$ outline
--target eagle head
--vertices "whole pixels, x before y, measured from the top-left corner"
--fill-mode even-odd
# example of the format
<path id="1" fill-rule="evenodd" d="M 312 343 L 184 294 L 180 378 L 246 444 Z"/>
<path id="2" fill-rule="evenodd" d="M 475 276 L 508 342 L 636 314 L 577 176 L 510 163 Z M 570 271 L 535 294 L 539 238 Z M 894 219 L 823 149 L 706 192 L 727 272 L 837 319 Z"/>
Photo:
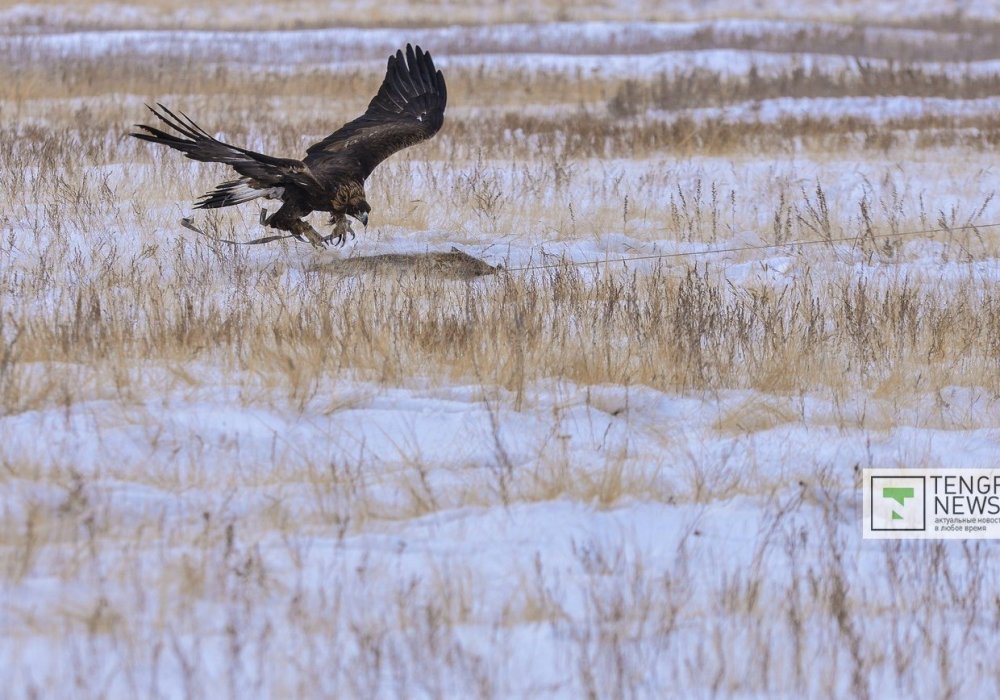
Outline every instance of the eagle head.
<path id="1" fill-rule="evenodd" d="M 350 216 L 361 222 L 363 226 L 367 227 L 369 214 L 371 207 L 365 199 L 362 198 L 350 201 L 345 213 Z"/>

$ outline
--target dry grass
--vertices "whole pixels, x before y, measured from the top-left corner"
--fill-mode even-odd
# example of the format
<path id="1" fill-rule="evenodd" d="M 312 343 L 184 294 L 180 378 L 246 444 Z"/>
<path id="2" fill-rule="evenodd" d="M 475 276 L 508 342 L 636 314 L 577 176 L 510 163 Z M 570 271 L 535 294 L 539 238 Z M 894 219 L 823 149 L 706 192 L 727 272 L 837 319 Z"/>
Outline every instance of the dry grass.
<path id="1" fill-rule="evenodd" d="M 930 115 L 898 120 L 805 117 L 769 123 L 646 111 L 717 106 L 765 96 L 929 95 L 971 99 L 995 92 L 996 76 L 970 74 L 947 81 L 926 69 L 898 67 L 725 80 L 691 72 L 628 84 L 605 77 L 569 81 L 553 71 L 483 80 L 472 67 L 448 71 L 454 106 L 441 136 L 379 169 L 369 186 L 373 223 L 355 257 L 340 259 L 296 245 L 238 249 L 189 235 L 175 224 L 191 197 L 215 183 L 223 171 L 155 152 L 123 135 L 146 99 L 163 98 L 238 144 L 290 155 L 361 110 L 374 85 L 367 70 L 329 68 L 289 75 L 138 58 L 102 67 L 99 60 L 9 61 L 0 71 L 0 422 L 10 433 L 0 452 L 0 621 L 13 642 L 0 648 L 0 677 L 16 696 L 105 696 L 498 697 L 514 695 L 658 696 L 665 687 L 695 694 L 851 696 L 996 690 L 996 573 L 989 544 L 860 544 L 855 502 L 860 467 L 895 459 L 909 466 L 938 465 L 943 449 L 896 436 L 899 426 L 989 433 L 1000 388 L 1000 297 L 989 268 L 999 249 L 989 231 L 960 226 L 993 223 L 990 160 L 978 152 L 998 142 L 995 117 Z M 365 441 L 396 393 L 442 401 L 438 419 L 457 433 L 454 456 L 436 453 L 423 422 L 393 424 L 386 450 Z M 598 265 L 567 265 L 576 245 L 608 256 L 740 246 L 748 231 L 754 245 L 818 239 L 818 246 L 716 256 Z M 445 249 L 451 242 L 512 269 L 466 280 L 423 241 Z M 257 234 L 255 209 L 206 217 L 209 232 L 239 239 Z M 927 227 L 945 230 L 899 241 L 883 236 Z M 658 406 L 668 399 L 683 407 L 672 423 Z M 488 446 L 465 458 L 462 443 Z M 164 17 L 184 4 L 160 3 Z"/>
<path id="2" fill-rule="evenodd" d="M 380 273 L 351 280 L 322 269 L 297 273 L 255 266 L 237 251 L 214 254 L 182 245 L 154 254 L 173 263 L 169 274 L 139 260 L 80 260 L 65 271 L 79 281 L 68 289 L 45 257 L 29 274 L 10 268 L 3 276 L 7 341 L 0 406 L 6 415 L 73 402 L 74 382 L 57 379 L 61 372 L 38 373 L 37 366 L 82 363 L 107 378 L 138 361 L 177 363 L 206 362 L 268 376 L 295 396 L 298 386 L 318 386 L 349 375 L 392 385 L 428 375 L 441 382 L 482 382 L 522 394 L 532 384 L 554 376 L 582 384 L 640 384 L 670 392 L 748 387 L 770 393 L 831 387 L 840 393 L 877 385 L 902 366 L 930 382 L 913 389 L 922 393 L 951 385 L 982 387 L 997 392 L 997 359 L 1000 355 L 1000 301 L 989 283 L 966 282 L 942 299 L 936 283 L 898 282 L 887 287 L 878 282 L 844 276 L 816 281 L 809 274 L 779 290 L 733 291 L 704 268 L 658 268 L 641 273 L 606 272 L 593 281 L 576 267 L 556 268 L 539 274 L 511 273 L 467 283 L 451 282 L 419 268 L 398 271 L 391 262 L 365 262 Z"/>
<path id="3" fill-rule="evenodd" d="M 698 116 L 684 110 L 731 105 L 779 97 L 832 98 L 886 96 L 937 97 L 956 100 L 984 98 L 998 92 L 995 74 L 950 75 L 912 66 L 862 67 L 836 72 L 798 69 L 767 76 L 721 77 L 707 70 L 661 75 L 647 82 L 602 78 L 569 80 L 562 72 L 539 70 L 528 80 L 513 72 L 450 69 L 449 89 L 455 103 L 442 136 L 422 147 L 422 156 L 436 161 L 525 159 L 557 184 L 568 159 L 650 158 L 669 154 L 674 158 L 759 152 L 824 154 L 853 151 L 888 154 L 890 150 L 953 148 L 986 151 L 1000 143 L 1000 118 L 994 113 L 925 114 L 881 119 L 876 115 L 787 115 L 771 121 L 736 119 L 727 114 Z M 10 165 L 16 172 L 22 160 L 43 156 L 56 160 L 79 143 L 103 150 L 92 154 L 93 162 L 105 162 L 131 122 L 148 119 L 139 99 L 130 97 L 125 111 L 120 94 L 141 96 L 144 101 L 165 101 L 188 112 L 209 129 L 222 129 L 231 141 L 293 156 L 340 124 L 361 112 L 377 82 L 371 69 L 313 69 L 291 74 L 263 67 L 248 80 L 242 68 L 203 64 L 187 57 L 167 68 L 155 57 L 108 62 L 104 59 L 64 59 L 53 72 L 51 63 L 8 61 L 0 70 L 5 90 L 5 111 L 17 118 L 0 131 Z M 148 156 L 137 144 L 121 144 L 127 162 Z M 650 108 L 670 111 L 654 117 L 645 117 Z M 331 114 L 329 98 L 316 96 L 339 96 Z M 534 178 L 534 192 L 548 184 Z M 547 159 L 533 158 L 542 151 Z"/>
<path id="4" fill-rule="evenodd" d="M 358 3 L 341 0 L 319 4 L 302 0 L 288 0 L 277 5 L 255 5 L 253 15 L 220 0 L 194 3 L 190 0 L 156 0 L 143 3 L 95 0 L 69 3 L 64 0 L 28 0 L 13 12 L 12 28 L 37 27 L 64 29 L 111 29 L 137 27 L 200 29 L 258 29 L 263 25 L 280 29 L 319 27 L 415 27 L 608 20 L 615 21 L 674 21 L 719 19 L 720 8 L 706 8 L 697 3 L 674 3 L 669 5 L 653 0 L 567 2 L 563 0 L 544 0 L 540 2 L 509 2 L 478 6 L 446 0 L 418 0 L 401 5 Z M 823 48 L 859 54 L 858 48 L 881 44 L 891 56 L 904 57 L 895 42 L 873 42 L 864 38 L 864 29 L 871 24 L 965 35 L 981 41 L 966 46 L 967 51 L 989 43 L 982 35 L 996 30 L 996 21 L 988 5 L 974 5 L 948 11 L 933 2 L 918 6 L 896 0 L 875 8 L 863 0 L 849 0 L 832 5 L 809 3 L 793 7 L 776 0 L 765 0 L 721 11 L 724 16 L 768 20 L 785 17 L 843 23 L 840 31 L 826 27 L 762 35 L 760 39 L 770 45 L 787 46 L 796 40 L 813 39 Z M 699 28 L 700 36 L 741 45 L 742 38 L 730 31 L 707 23 Z"/>
<path id="5" fill-rule="evenodd" d="M 648 82 L 626 81 L 620 84 L 608 104 L 611 114 L 618 117 L 635 116 L 651 108 L 670 110 L 714 106 L 784 97 L 800 98 L 885 97 L 897 96 L 918 97 L 940 97 L 948 99 L 977 99 L 995 96 L 1000 90 L 1000 77 L 992 73 L 955 75 L 917 65 L 895 64 L 875 65 L 857 59 L 855 69 L 832 71 L 814 65 L 809 69 L 796 65 L 765 76 L 753 66 L 746 76 L 727 76 L 720 79 L 718 72 L 707 69 L 697 69 L 674 74 L 663 73 Z"/>

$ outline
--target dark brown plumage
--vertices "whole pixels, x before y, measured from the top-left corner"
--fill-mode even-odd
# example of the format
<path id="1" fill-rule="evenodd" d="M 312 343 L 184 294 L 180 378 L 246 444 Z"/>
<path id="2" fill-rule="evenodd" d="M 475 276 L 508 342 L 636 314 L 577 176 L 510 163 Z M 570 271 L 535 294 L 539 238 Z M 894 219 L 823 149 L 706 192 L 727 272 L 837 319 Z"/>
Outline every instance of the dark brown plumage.
<path id="1" fill-rule="evenodd" d="M 197 201 L 196 208 L 216 208 L 234 205 L 260 198 L 280 199 L 284 204 L 262 222 L 267 226 L 289 232 L 292 236 L 320 247 L 332 241 L 342 246 L 351 230 L 345 218 L 349 215 L 366 225 L 371 209 L 364 192 L 364 182 L 378 164 L 396 152 L 433 136 L 442 126 L 447 97 L 446 86 L 441 72 L 435 69 L 431 55 L 407 44 L 405 53 L 401 50 L 389 58 L 386 75 L 381 86 L 364 114 L 308 148 L 304 160 L 277 158 L 224 143 L 211 136 L 183 113 L 175 114 L 161 104 L 151 110 L 173 133 L 145 125 L 135 125 L 142 131 L 130 134 L 137 138 L 175 148 L 193 160 L 226 163 L 242 177 L 222 183 Z M 301 218 L 313 211 L 330 212 L 334 233 L 324 238 Z"/>

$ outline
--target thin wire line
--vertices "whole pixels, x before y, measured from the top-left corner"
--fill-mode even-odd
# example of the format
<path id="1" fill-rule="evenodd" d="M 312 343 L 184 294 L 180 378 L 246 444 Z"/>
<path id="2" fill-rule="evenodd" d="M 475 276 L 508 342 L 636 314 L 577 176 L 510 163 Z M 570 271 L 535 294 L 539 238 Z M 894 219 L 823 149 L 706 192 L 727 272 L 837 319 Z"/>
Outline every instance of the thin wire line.
<path id="1" fill-rule="evenodd" d="M 632 256 L 610 259 L 575 262 L 571 261 L 530 266 L 506 268 L 507 272 L 523 271 L 552 268 L 621 263 L 635 261 L 674 258 L 737 252 L 752 250 L 767 250 L 786 247 L 847 242 L 856 242 L 867 238 L 876 239 L 899 237 L 974 229 L 1000 227 L 1000 222 L 987 224 L 970 224 L 913 231 L 865 235 L 837 238 L 806 240 L 756 246 L 751 245 L 736 247 Z"/>

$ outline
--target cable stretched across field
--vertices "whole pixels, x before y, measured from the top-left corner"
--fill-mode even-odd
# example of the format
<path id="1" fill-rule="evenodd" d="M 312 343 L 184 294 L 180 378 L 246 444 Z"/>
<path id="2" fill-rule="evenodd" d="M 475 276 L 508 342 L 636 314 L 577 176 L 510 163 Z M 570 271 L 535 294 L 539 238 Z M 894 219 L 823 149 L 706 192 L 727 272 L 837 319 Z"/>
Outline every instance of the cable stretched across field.
<path id="1" fill-rule="evenodd" d="M 565 261 L 554 263 L 506 268 L 507 272 L 524 271 L 571 266 L 582 266 L 620 263 L 637 261 L 689 257 L 725 253 L 742 252 L 752 250 L 766 250 L 796 246 L 850 242 L 855 242 L 865 239 L 882 239 L 975 229 L 1000 227 L 1000 222 L 985 224 L 971 224 L 949 227 L 943 227 L 911 231 L 836 238 L 828 238 L 760 245 L 748 245 L 724 248 L 618 257 L 613 259 L 582 261 Z"/>

